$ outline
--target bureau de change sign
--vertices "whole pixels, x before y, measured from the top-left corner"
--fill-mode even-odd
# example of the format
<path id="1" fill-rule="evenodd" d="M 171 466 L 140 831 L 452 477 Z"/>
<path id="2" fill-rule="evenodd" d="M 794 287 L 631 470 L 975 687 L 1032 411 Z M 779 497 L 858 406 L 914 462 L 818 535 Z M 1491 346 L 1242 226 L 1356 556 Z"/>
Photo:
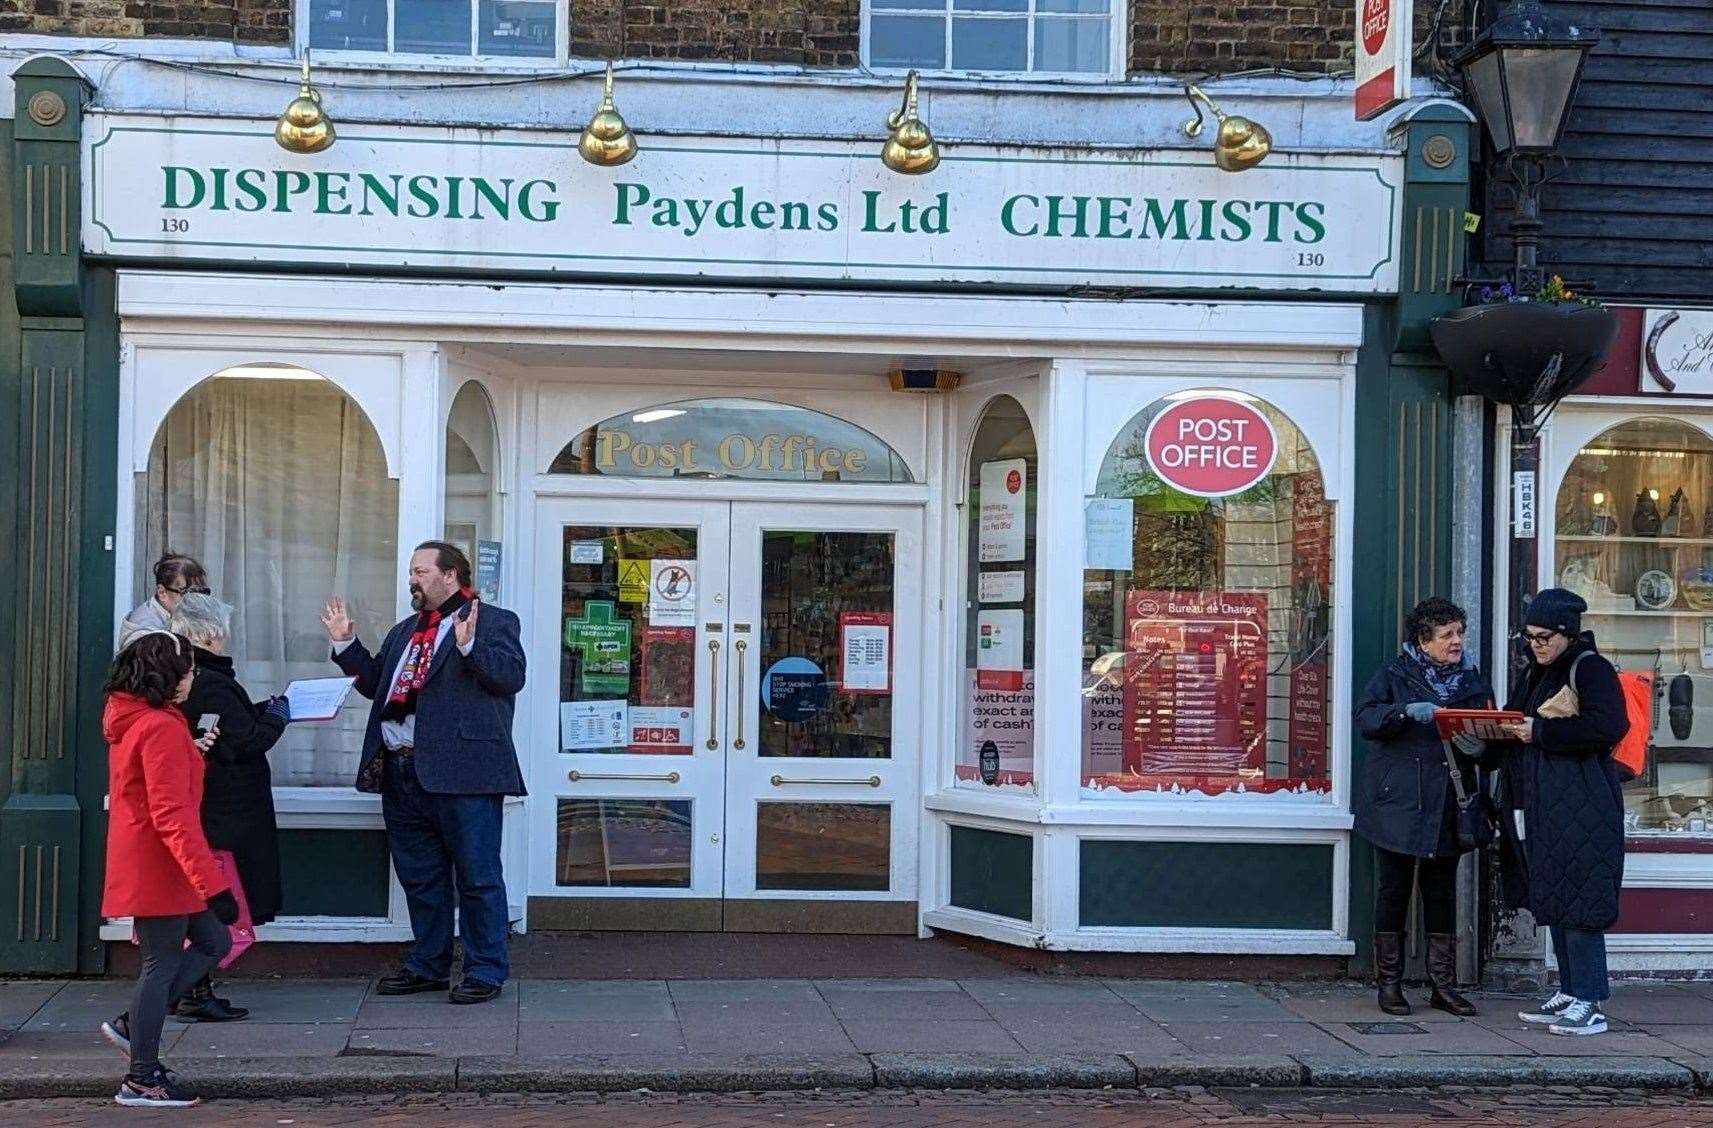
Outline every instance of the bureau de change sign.
<path id="1" fill-rule="evenodd" d="M 90 254 L 132 259 L 347 265 L 645 276 L 1000 284 L 1012 287 L 1132 286 L 1388 292 L 1396 289 L 1400 159 L 1388 156 L 1277 154 L 1241 176 L 1218 171 L 1205 149 L 1118 151 L 947 146 L 941 167 L 926 177 L 901 177 L 880 164 L 877 143 L 651 137 L 630 165 L 601 170 L 577 158 L 574 133 L 353 125 L 324 153 L 298 157 L 275 145 L 270 121 L 91 114 L 86 131 L 84 244 Z"/>

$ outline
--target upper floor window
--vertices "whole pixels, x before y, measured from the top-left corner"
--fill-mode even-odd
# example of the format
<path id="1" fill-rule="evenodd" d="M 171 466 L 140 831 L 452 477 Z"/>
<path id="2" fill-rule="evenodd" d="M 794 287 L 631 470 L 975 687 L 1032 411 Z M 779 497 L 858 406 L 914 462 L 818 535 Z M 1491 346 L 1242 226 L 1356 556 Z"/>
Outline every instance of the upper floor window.
<path id="1" fill-rule="evenodd" d="M 300 0 L 307 12 L 308 46 L 317 50 L 353 51 L 493 59 L 552 60 L 560 58 L 560 14 L 564 6 L 549 0 Z"/>
<path id="2" fill-rule="evenodd" d="M 1113 71 L 1114 24 L 1120 0 L 868 0 L 867 65 L 879 68 L 997 72 L 1105 74 Z"/>

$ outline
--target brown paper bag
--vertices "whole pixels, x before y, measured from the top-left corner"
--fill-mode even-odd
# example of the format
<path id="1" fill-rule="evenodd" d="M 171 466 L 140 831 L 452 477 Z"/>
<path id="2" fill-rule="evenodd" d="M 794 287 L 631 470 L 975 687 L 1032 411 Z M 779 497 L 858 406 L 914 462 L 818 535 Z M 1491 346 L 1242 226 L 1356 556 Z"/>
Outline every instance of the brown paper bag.
<path id="1" fill-rule="evenodd" d="M 1550 719 L 1579 716 L 1579 698 L 1573 685 L 1567 684 L 1539 707 L 1536 714 L 1541 718 Z"/>

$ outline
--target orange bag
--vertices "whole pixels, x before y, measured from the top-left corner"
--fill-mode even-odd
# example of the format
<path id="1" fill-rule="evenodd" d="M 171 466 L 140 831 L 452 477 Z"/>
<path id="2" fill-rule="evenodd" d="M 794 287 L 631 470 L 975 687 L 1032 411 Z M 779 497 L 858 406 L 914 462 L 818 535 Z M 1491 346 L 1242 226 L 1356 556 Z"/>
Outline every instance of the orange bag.
<path id="1" fill-rule="evenodd" d="M 1654 677 L 1652 673 L 1617 670 L 1617 677 L 1624 702 L 1628 726 L 1626 733 L 1614 746 L 1612 753 L 1621 783 L 1628 782 L 1640 776 L 1645 769 L 1653 725 Z M 1574 694 L 1576 669 L 1590 652 L 1583 652 L 1573 663 L 1570 673 L 1569 688 Z"/>

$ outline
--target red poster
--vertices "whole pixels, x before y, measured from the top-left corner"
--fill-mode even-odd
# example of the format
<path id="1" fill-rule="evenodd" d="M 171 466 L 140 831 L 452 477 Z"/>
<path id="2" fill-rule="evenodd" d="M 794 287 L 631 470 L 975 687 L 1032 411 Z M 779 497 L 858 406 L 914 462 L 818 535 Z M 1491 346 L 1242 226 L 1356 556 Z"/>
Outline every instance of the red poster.
<path id="1" fill-rule="evenodd" d="M 1235 782 L 1264 782 L 1266 767 L 1267 598 L 1265 594 L 1134 590 L 1126 592 L 1126 645 L 1124 691 L 1123 768 L 1126 773 L 1146 777 L 1137 783 L 1196 786 L 1204 779 L 1221 789 Z"/>
<path id="2" fill-rule="evenodd" d="M 1288 744 L 1288 774 L 1292 780 L 1327 780 L 1328 735 L 1328 595 L 1331 579 L 1331 509 L 1325 500 L 1320 473 L 1311 471 L 1295 477 L 1293 494 L 1292 581 L 1291 616 L 1288 638 L 1290 669 Z"/>
<path id="3" fill-rule="evenodd" d="M 635 704 L 647 706 L 691 706 L 694 700 L 695 632 L 694 627 L 670 627 L 644 626 L 638 632 L 640 684 Z"/>

